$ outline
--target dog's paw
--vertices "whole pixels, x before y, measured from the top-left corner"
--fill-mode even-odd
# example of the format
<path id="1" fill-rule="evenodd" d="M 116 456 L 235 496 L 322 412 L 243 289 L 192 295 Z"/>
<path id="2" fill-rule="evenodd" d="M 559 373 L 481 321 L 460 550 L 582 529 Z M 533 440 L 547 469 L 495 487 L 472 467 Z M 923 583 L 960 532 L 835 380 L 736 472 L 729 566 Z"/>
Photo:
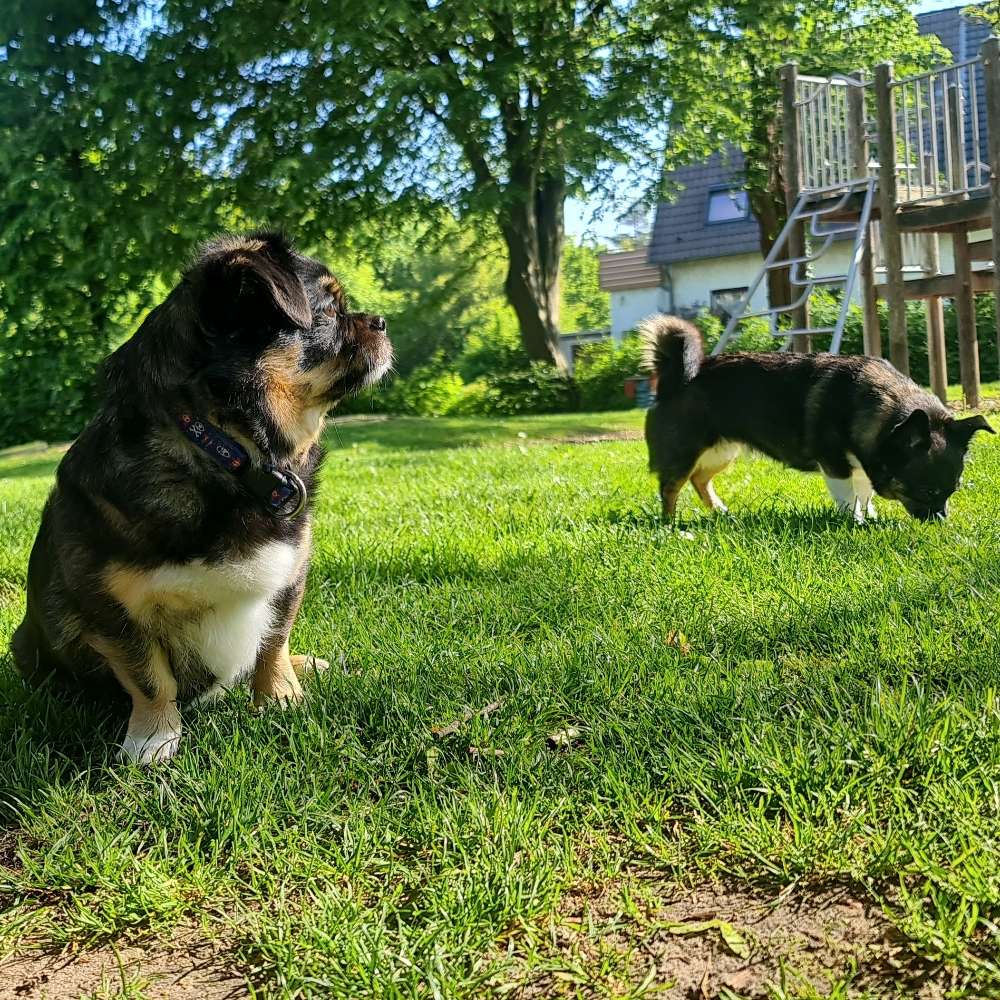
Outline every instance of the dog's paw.
<path id="1" fill-rule="evenodd" d="M 300 704 L 304 699 L 304 693 L 298 679 L 293 672 L 270 680 L 266 685 L 255 684 L 253 690 L 253 705 L 260 710 L 271 705 L 284 709 Z"/>
<path id="2" fill-rule="evenodd" d="M 297 677 L 301 680 L 309 673 L 327 671 L 330 667 L 329 662 L 312 654 L 297 654 L 290 657 L 291 663 Z"/>
<path id="3" fill-rule="evenodd" d="M 133 763 L 141 765 L 149 765 L 163 762 L 174 756 L 178 749 L 181 733 L 174 730 L 162 730 L 148 736 L 126 735 L 117 755 L 117 760 L 121 763 Z"/>

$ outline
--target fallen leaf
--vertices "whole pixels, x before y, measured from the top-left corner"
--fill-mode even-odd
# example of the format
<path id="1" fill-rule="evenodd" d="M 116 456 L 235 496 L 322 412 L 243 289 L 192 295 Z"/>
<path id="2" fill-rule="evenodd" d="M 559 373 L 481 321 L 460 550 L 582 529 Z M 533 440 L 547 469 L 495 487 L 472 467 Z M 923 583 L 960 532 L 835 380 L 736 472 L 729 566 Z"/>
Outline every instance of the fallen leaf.
<path id="1" fill-rule="evenodd" d="M 442 738 L 458 732 L 464 724 L 476 717 L 486 718 L 502 706 L 502 700 L 497 700 L 477 710 L 466 708 L 462 717 L 442 726 L 432 727 L 432 732 L 435 737 Z"/>
<path id="2" fill-rule="evenodd" d="M 733 991 L 743 991 L 752 985 L 756 974 L 752 968 L 745 968 L 729 973 L 723 977 L 720 984 Z"/>
<path id="3" fill-rule="evenodd" d="M 476 759 L 485 758 L 499 758 L 504 756 L 504 752 L 502 749 L 490 748 L 484 748 L 470 745 L 467 749 L 467 753 L 472 757 Z"/>
<path id="4" fill-rule="evenodd" d="M 731 923 L 719 920 L 718 923 L 719 930 L 724 942 L 731 952 L 738 957 L 746 959 L 750 957 L 750 948 L 747 942 Z"/>
<path id="5" fill-rule="evenodd" d="M 582 737 L 582 733 L 580 729 L 575 727 L 567 727 L 567 728 L 554 731 L 548 735 L 546 741 L 548 746 L 553 749 L 567 748 L 580 741 Z"/>
<path id="6" fill-rule="evenodd" d="M 690 655 L 692 648 L 684 633 L 679 630 L 673 629 L 668 632 L 666 639 L 666 644 L 671 647 L 676 648 L 683 655 Z"/>
<path id="7" fill-rule="evenodd" d="M 747 942 L 731 923 L 718 919 L 703 921 L 681 922 L 674 922 L 662 924 L 660 928 L 672 934 L 681 935 L 698 934 L 713 930 L 718 930 L 727 948 L 734 954 L 741 958 L 750 958 L 750 948 Z"/>

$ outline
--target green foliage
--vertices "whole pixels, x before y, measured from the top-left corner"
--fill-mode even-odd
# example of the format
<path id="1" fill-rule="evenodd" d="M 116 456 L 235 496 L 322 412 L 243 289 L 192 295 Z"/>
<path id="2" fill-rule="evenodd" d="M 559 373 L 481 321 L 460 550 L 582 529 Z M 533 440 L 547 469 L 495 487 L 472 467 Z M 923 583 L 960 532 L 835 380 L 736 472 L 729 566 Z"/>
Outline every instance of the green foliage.
<path id="1" fill-rule="evenodd" d="M 976 18 L 986 21 L 991 27 L 994 33 L 1000 32 L 1000 0 L 985 0 L 985 3 L 977 4 L 962 9 L 962 14 L 965 16 Z"/>
<path id="2" fill-rule="evenodd" d="M 735 337 L 727 346 L 728 351 L 775 351 L 780 344 L 772 335 L 767 320 L 762 317 L 754 317 L 741 323 Z M 710 352 L 720 340 L 726 325 L 720 318 L 704 309 L 693 321 L 702 333 L 706 353 Z"/>
<path id="3" fill-rule="evenodd" d="M 461 224 L 444 211 L 425 221 L 411 220 L 394 230 L 380 225 L 364 248 L 373 257 L 381 286 L 393 299 L 383 308 L 375 309 L 366 303 L 363 308 L 386 314 L 396 354 L 395 369 L 405 375 L 437 354 L 452 360 L 466 352 L 470 343 L 496 340 L 519 343 L 517 321 L 503 294 L 504 248 L 490 220 L 470 220 Z"/>
<path id="4" fill-rule="evenodd" d="M 565 332 L 608 328 L 610 324 L 610 300 L 608 294 L 599 288 L 599 255 L 605 248 L 567 240 L 564 247 L 561 276 L 562 306 L 561 328 Z"/>

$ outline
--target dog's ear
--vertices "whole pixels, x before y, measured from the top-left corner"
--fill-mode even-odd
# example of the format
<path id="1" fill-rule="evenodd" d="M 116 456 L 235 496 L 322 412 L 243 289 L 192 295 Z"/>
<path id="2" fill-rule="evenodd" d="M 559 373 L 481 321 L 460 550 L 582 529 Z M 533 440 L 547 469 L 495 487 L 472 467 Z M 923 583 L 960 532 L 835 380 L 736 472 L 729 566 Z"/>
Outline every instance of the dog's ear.
<path id="1" fill-rule="evenodd" d="M 915 409 L 911 414 L 892 429 L 890 439 L 893 445 L 902 452 L 929 449 L 931 436 L 929 415 L 924 409 Z"/>
<path id="2" fill-rule="evenodd" d="M 982 414 L 978 414 L 973 416 L 951 422 L 947 429 L 948 438 L 966 448 L 974 433 L 978 431 L 984 431 L 992 434 L 996 433 Z"/>
<path id="3" fill-rule="evenodd" d="M 280 235 L 266 232 L 238 237 L 222 237 L 206 245 L 189 276 L 194 282 L 201 317 L 213 331 L 238 333 L 243 330 L 282 327 L 311 328 L 312 312 L 306 290 L 295 270 L 291 247 Z"/>

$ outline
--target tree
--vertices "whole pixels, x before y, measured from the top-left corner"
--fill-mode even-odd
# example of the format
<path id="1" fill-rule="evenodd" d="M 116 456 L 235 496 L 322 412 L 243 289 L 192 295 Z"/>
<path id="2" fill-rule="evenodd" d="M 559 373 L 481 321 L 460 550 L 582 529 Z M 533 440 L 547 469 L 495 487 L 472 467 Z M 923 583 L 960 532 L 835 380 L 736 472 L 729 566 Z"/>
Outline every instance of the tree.
<path id="1" fill-rule="evenodd" d="M 141 131 L 149 149 L 162 142 L 169 151 L 174 130 L 184 124 L 153 114 L 133 99 L 143 93 L 142 65 L 133 52 L 139 40 L 125 33 L 112 37 L 106 18 L 94 3 L 78 0 L 38 5 L 31 0 L 10 0 L 0 7 L 0 326 L 0 441 L 14 441 L 41 434 L 67 436 L 76 432 L 94 404 L 94 367 L 159 291 L 155 276 L 178 269 L 192 247 L 194 232 L 204 236 L 220 224 L 216 199 L 188 157 L 135 156 L 131 140 Z"/>
<path id="2" fill-rule="evenodd" d="M 608 327 L 610 322 L 610 305 L 608 295 L 602 291 L 599 285 L 599 256 L 603 248 L 586 243 L 569 240 L 565 246 L 562 271 L 562 292 L 564 323 L 567 331 L 593 330 Z"/>
<path id="3" fill-rule="evenodd" d="M 672 18 L 664 20 L 658 0 L 498 0 L 378 0 L 361 4 L 351 0 L 162 0 L 108 0 L 99 8 L 82 0 L 64 0 L 66 25 L 56 33 L 61 45 L 79 29 L 124 72 L 88 71 L 85 81 L 100 76 L 101 104 L 116 114 L 117 138 L 104 128 L 108 143 L 125 142 L 133 165 L 166 164 L 206 175 L 238 204 L 315 238 L 358 218 L 416 210 L 427 215 L 445 205 L 465 219 L 491 219 L 502 236 L 507 254 L 506 294 L 517 315 L 528 355 L 559 364 L 559 268 L 563 245 L 563 207 L 566 196 L 608 193 L 628 174 L 630 186 L 655 183 L 663 161 L 667 67 L 673 49 L 670 26 L 684 23 L 689 0 L 671 6 Z M 93 104 L 93 93 L 65 78 L 60 85 L 74 99 Z M 17 40 L 17 18 L 8 17 L 6 35 Z M 153 216 L 160 207 L 151 199 L 143 207 Z M 29 10 L 28 21 L 45 21 Z"/>
<path id="4" fill-rule="evenodd" d="M 779 69 L 786 62 L 797 61 L 802 74 L 823 75 L 871 67 L 882 61 L 895 60 L 902 72 L 912 71 L 942 55 L 942 46 L 933 38 L 921 36 L 907 0 L 776 0 L 763 6 L 756 0 L 730 0 L 714 6 L 709 18 L 697 11 L 690 25 L 690 41 L 684 61 L 672 64 L 671 141 L 668 164 L 703 158 L 731 143 L 745 155 L 745 182 L 751 208 L 760 225 L 762 254 L 766 257 L 786 220 L 781 135 Z M 788 269 L 776 269 L 769 274 L 769 300 L 773 306 L 792 302 Z"/>
<path id="5" fill-rule="evenodd" d="M 991 27 L 995 33 L 1000 31 L 1000 0 L 986 0 L 984 3 L 973 5 L 963 9 L 962 14 L 969 17 L 980 19 L 987 22 Z"/>

